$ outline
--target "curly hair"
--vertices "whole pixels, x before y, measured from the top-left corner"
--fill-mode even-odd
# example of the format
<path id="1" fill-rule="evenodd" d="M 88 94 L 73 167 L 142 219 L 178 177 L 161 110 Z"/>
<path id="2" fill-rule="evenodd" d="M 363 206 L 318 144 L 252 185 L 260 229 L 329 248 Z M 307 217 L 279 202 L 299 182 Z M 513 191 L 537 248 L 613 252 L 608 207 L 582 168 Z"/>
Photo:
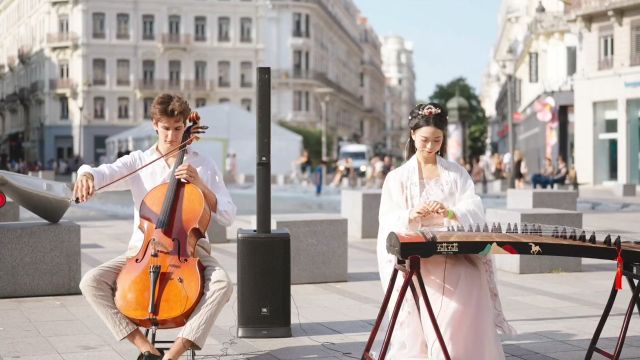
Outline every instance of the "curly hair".
<path id="1" fill-rule="evenodd" d="M 187 102 L 182 96 L 164 93 L 157 96 L 154 100 L 151 107 L 151 116 L 154 121 L 158 121 L 159 118 L 171 118 L 178 117 L 185 123 L 192 110 Z"/>
<path id="2" fill-rule="evenodd" d="M 443 132 L 443 141 L 438 154 L 442 157 L 446 156 L 447 140 L 447 136 L 446 136 L 448 121 L 447 114 L 447 110 L 437 103 L 429 103 L 427 104 L 417 104 L 411 111 L 409 115 L 409 121 L 408 125 L 409 129 L 409 139 L 405 151 L 405 160 L 407 160 L 413 156 L 417 151 L 414 140 L 411 136 L 411 132 L 427 126 L 432 126 L 437 128 Z"/>

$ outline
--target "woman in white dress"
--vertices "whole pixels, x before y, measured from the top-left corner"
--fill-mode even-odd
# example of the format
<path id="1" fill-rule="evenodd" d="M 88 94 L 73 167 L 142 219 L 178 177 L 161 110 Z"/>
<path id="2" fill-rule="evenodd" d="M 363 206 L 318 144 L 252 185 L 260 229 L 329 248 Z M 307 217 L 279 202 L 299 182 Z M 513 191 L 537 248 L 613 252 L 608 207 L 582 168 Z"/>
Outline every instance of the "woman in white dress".
<path id="1" fill-rule="evenodd" d="M 411 112 L 409 118 L 410 137 L 405 150 L 406 163 L 389 173 L 384 182 L 380 207 L 377 255 L 383 289 L 387 288 L 396 259 L 386 251 L 386 238 L 390 231 L 410 231 L 419 229 L 442 230 L 448 225 L 461 225 L 466 228 L 471 224 L 484 223 L 484 212 L 481 200 L 475 193 L 474 185 L 466 170 L 456 163 L 445 159 L 447 119 L 446 110 L 436 103 L 417 105 Z M 421 260 L 421 273 L 425 281 L 427 292 L 451 358 L 457 360 L 493 360 L 504 359 L 504 354 L 496 330 L 510 334 L 513 330 L 507 323 L 502 312 L 494 275 L 493 265 L 490 257 L 478 255 L 451 255 L 447 256 L 435 256 Z M 427 359 L 444 359 L 443 354 L 423 303 L 420 315 L 410 292 L 403 302 L 392 338 L 387 358 L 394 360 Z M 396 280 L 396 287 L 391 304 L 395 302 L 401 282 Z"/>

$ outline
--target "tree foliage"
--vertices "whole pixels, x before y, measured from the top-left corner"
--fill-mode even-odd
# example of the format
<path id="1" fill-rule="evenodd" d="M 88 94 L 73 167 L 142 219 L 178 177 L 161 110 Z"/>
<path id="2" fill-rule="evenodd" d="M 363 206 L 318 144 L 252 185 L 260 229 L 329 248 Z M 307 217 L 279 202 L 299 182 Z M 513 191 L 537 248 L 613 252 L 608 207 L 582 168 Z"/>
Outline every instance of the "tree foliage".
<path id="1" fill-rule="evenodd" d="M 485 150 L 485 145 L 487 130 L 487 117 L 480 103 L 480 99 L 476 93 L 474 88 L 469 85 L 464 77 L 459 77 L 444 85 L 438 83 L 435 90 L 428 100 L 444 105 L 445 106 L 448 101 L 456 95 L 457 91 L 461 97 L 466 99 L 469 104 L 469 109 L 470 121 L 466 124 L 468 139 L 467 145 L 468 149 L 468 157 L 471 158 L 484 154 Z"/>

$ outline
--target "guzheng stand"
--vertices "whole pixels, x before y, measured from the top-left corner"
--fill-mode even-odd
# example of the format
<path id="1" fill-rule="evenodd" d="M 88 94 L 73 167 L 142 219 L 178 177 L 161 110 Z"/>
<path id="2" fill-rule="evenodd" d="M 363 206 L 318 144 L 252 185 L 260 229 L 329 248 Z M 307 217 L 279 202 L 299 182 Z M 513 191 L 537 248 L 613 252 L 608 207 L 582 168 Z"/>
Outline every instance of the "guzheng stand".
<path id="1" fill-rule="evenodd" d="M 609 359 L 617 360 L 620 357 L 633 311 L 635 305 L 640 313 L 640 303 L 639 299 L 640 291 L 640 281 L 636 282 L 635 280 L 640 280 L 640 264 L 636 263 L 629 263 L 625 262 L 623 266 L 623 274 L 627 279 L 632 295 L 624 317 L 622 327 L 613 354 L 597 347 L 597 343 L 600 337 L 601 333 L 608 318 L 619 290 L 616 289 L 615 280 L 608 300 L 600 320 L 593 336 L 584 360 L 590 360 L 595 352 Z"/>
<path id="2" fill-rule="evenodd" d="M 391 298 L 399 271 L 403 272 L 404 278 L 400 291 L 391 316 L 389 325 L 383 341 L 378 360 L 384 360 L 387 352 L 400 309 L 408 289 L 410 289 L 416 304 L 419 313 L 420 313 L 419 298 L 413 279 L 417 280 L 422 298 L 428 312 L 429 317 L 446 360 L 451 360 L 438 325 L 427 294 L 423 279 L 420 272 L 420 256 L 414 255 L 409 257 L 407 261 L 399 259 L 397 264 L 394 268 L 385 296 L 375 323 L 366 345 L 361 360 L 376 360 L 370 352 L 382 322 Z"/>

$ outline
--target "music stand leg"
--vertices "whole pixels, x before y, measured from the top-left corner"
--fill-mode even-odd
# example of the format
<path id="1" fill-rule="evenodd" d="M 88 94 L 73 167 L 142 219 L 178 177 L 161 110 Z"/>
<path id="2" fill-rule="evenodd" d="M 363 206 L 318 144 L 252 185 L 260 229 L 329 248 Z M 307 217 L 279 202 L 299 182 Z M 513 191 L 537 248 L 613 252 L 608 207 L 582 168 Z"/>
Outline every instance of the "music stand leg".
<path id="1" fill-rule="evenodd" d="M 608 300 L 606 304 L 599 322 L 596 328 L 585 357 L 585 360 L 591 359 L 596 348 L 597 343 L 600 337 L 601 333 L 608 318 L 616 297 L 617 295 L 617 291 L 615 287 L 615 280 Z"/>
<path id="2" fill-rule="evenodd" d="M 640 293 L 640 286 L 634 286 L 635 288 L 633 294 L 624 317 L 623 326 L 620 333 L 613 356 L 613 359 L 616 360 L 620 357 L 622 349 L 626 336 L 631 317 L 633 314 L 634 307 L 637 305 L 638 297 Z M 633 280 L 630 281 L 633 282 Z"/>
<path id="3" fill-rule="evenodd" d="M 406 295 L 407 290 L 412 281 L 415 274 L 415 269 L 410 268 L 408 273 L 405 276 L 404 280 L 400 289 L 398 297 L 392 313 L 389 325 L 383 341 L 381 350 L 379 360 L 384 360 L 390 344 L 391 337 L 393 333 L 399 312 L 401 308 L 403 299 Z"/>

